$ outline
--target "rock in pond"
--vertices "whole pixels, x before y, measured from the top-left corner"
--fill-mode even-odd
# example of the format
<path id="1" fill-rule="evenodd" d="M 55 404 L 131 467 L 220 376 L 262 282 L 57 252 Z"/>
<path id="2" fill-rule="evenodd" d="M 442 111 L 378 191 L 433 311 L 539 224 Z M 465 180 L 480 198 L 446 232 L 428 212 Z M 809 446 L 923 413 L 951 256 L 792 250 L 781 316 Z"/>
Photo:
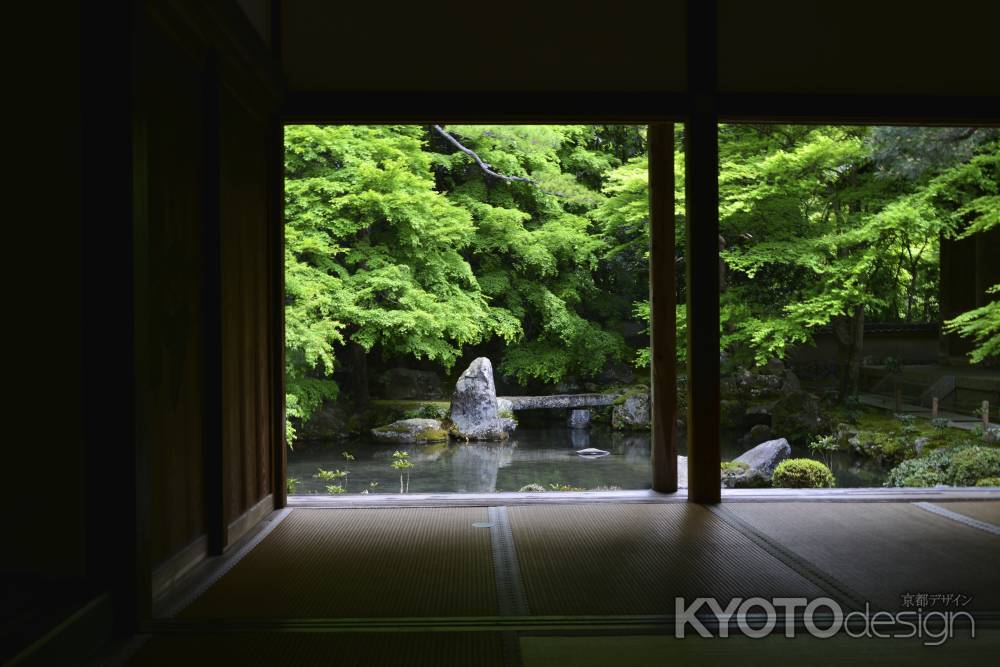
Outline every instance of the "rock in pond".
<path id="1" fill-rule="evenodd" d="M 371 434 L 378 442 L 393 443 L 419 443 L 444 441 L 448 439 L 448 433 L 444 430 L 440 421 L 432 419 L 412 418 L 397 421 L 387 425 L 372 429 Z"/>
<path id="2" fill-rule="evenodd" d="M 748 465 L 747 476 L 757 476 L 770 480 L 776 466 L 783 460 L 789 458 L 792 450 L 786 438 L 779 438 L 774 440 L 767 441 L 756 446 L 734 459 L 734 462 L 741 462 Z"/>
<path id="3" fill-rule="evenodd" d="M 587 458 L 597 458 L 609 455 L 611 453 L 607 451 L 595 448 L 584 448 L 586 449 L 576 450 L 576 452 L 579 456 Z"/>
<path id="4" fill-rule="evenodd" d="M 508 429 L 512 429 L 514 419 L 506 418 L 503 422 L 500 418 L 491 361 L 485 357 L 479 357 L 473 361 L 458 379 L 451 403 L 450 416 L 452 424 L 452 434 L 459 439 L 494 441 L 507 439 Z"/>

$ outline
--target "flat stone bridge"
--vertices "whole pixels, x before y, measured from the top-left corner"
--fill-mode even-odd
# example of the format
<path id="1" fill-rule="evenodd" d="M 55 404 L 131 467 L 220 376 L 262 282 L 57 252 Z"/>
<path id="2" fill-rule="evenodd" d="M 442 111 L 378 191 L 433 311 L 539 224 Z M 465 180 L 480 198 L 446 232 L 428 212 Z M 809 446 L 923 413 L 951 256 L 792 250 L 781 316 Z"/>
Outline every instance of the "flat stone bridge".
<path id="1" fill-rule="evenodd" d="M 535 409 L 566 409 L 605 406 L 612 405 L 620 394 L 586 393 L 584 394 L 568 394 L 541 396 L 502 396 L 497 399 L 510 401 L 513 411 Z"/>

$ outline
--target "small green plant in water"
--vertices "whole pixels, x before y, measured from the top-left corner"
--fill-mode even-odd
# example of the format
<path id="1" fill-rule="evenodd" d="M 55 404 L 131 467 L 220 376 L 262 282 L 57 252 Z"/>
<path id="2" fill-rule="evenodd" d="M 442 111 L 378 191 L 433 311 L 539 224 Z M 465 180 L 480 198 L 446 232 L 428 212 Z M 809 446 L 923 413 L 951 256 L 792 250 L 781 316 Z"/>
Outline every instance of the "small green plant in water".
<path id="1" fill-rule="evenodd" d="M 583 491 L 587 490 L 583 488 L 561 483 L 550 483 L 549 486 L 553 491 L 562 491 L 566 492 L 571 491 Z"/>
<path id="2" fill-rule="evenodd" d="M 344 461 L 350 462 L 355 460 L 355 456 L 351 453 L 347 451 L 342 451 L 341 456 L 346 460 Z"/>
<path id="3" fill-rule="evenodd" d="M 346 490 L 343 486 L 339 485 L 326 485 L 326 489 L 327 493 L 334 494 L 342 494 L 346 492 Z"/>
<path id="4" fill-rule="evenodd" d="M 391 467 L 400 472 L 400 494 L 408 493 L 409 477 L 409 469 L 413 467 L 413 462 L 409 460 L 409 453 L 397 450 L 393 454 L 393 461 Z M 405 488 L 404 485 L 404 470 L 405 472 Z"/>
<path id="5" fill-rule="evenodd" d="M 286 493 L 291 495 L 296 493 L 297 485 L 300 481 L 297 477 L 287 477 L 286 480 Z"/>
<path id="6" fill-rule="evenodd" d="M 840 445 L 837 437 L 832 435 L 827 435 L 818 437 L 809 443 L 808 447 L 811 453 L 821 458 L 827 466 L 832 466 L 833 453 L 839 450 Z"/>
<path id="7" fill-rule="evenodd" d="M 336 479 L 334 471 L 325 470 L 321 468 L 317 468 L 317 473 L 313 475 L 314 478 L 323 481 L 333 481 Z"/>

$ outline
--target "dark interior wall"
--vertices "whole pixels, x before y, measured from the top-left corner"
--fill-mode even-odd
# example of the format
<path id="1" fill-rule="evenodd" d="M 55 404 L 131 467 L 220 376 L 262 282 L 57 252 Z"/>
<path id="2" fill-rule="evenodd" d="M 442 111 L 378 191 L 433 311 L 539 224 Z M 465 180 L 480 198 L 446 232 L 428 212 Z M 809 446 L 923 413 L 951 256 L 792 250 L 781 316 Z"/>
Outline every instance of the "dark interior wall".
<path id="1" fill-rule="evenodd" d="M 225 88 L 221 98 L 221 129 L 222 320 L 222 388 L 225 408 L 223 424 L 226 517 L 230 522 L 271 492 L 271 464 L 274 408 L 273 373 L 270 363 L 274 337 L 273 310 L 278 302 L 273 292 L 274 268 L 268 191 L 269 121 L 266 108 L 255 102 L 251 91 Z"/>
<path id="2" fill-rule="evenodd" d="M 4 469 L 10 502 L 7 533 L 0 551 L 1 584 L 29 579 L 64 581 L 82 578 L 86 572 L 86 458 L 83 416 L 83 303 L 82 273 L 83 157 L 81 70 L 77 66 L 81 45 L 79 6 L 72 5 L 55 17 L 47 10 L 30 8 L 16 19 L 22 30 L 44 35 L 18 53 L 48 75 L 42 78 L 32 69 L 12 67 L 8 70 L 9 91 L 25 100 L 24 113 L 7 119 L 6 152 L 18 167 L 6 170 L 5 190 L 8 206 L 3 271 L 8 312 L 5 329 L 12 346 L 5 370 L 7 441 Z M 52 524 L 36 520 L 38 515 L 61 517 L 56 531 Z"/>
<path id="3" fill-rule="evenodd" d="M 237 9 L 221 17 L 192 6 L 181 9 L 153 3 L 144 15 L 139 74 L 138 154 L 142 156 L 136 170 L 136 312 L 139 434 L 148 448 L 150 564 L 154 568 L 204 536 L 212 549 L 226 547 L 226 526 L 267 495 L 273 487 L 271 459 L 274 446 L 274 309 L 280 307 L 273 291 L 274 272 L 269 160 L 276 97 L 243 49 L 233 48 L 233 39 L 245 40 L 266 56 L 259 38 Z"/>
<path id="4" fill-rule="evenodd" d="M 202 369 L 205 362 L 202 346 L 206 322 L 203 302 L 205 253 L 203 230 L 206 225 L 206 167 L 204 157 L 208 135 L 205 120 L 204 50 L 195 45 L 174 41 L 163 25 L 153 19 L 145 36 L 141 118 L 144 128 L 146 168 L 139 186 L 146 190 L 147 202 L 138 216 L 145 219 L 145 230 L 137 239 L 137 299 L 142 300 L 140 316 L 147 320 L 136 329 L 146 337 L 139 342 L 147 355 L 140 369 L 150 454 L 150 490 L 151 560 L 155 564 L 204 533 L 204 442 Z"/>

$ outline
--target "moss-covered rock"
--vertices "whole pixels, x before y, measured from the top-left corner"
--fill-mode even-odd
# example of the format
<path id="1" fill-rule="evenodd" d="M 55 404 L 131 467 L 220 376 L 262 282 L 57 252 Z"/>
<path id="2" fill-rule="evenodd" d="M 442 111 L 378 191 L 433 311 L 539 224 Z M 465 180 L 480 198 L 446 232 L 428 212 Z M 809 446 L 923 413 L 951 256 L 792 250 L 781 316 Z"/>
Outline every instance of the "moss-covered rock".
<path id="1" fill-rule="evenodd" d="M 612 428 L 619 430 L 645 430 L 650 428 L 650 396 L 649 387 L 644 385 L 637 385 L 628 389 L 620 396 L 615 401 L 612 412 Z"/>
<path id="2" fill-rule="evenodd" d="M 371 434 L 378 442 L 395 443 L 420 443 L 444 441 L 448 439 L 448 434 L 440 421 L 431 419 L 414 418 L 396 421 L 390 424 L 372 429 Z"/>

